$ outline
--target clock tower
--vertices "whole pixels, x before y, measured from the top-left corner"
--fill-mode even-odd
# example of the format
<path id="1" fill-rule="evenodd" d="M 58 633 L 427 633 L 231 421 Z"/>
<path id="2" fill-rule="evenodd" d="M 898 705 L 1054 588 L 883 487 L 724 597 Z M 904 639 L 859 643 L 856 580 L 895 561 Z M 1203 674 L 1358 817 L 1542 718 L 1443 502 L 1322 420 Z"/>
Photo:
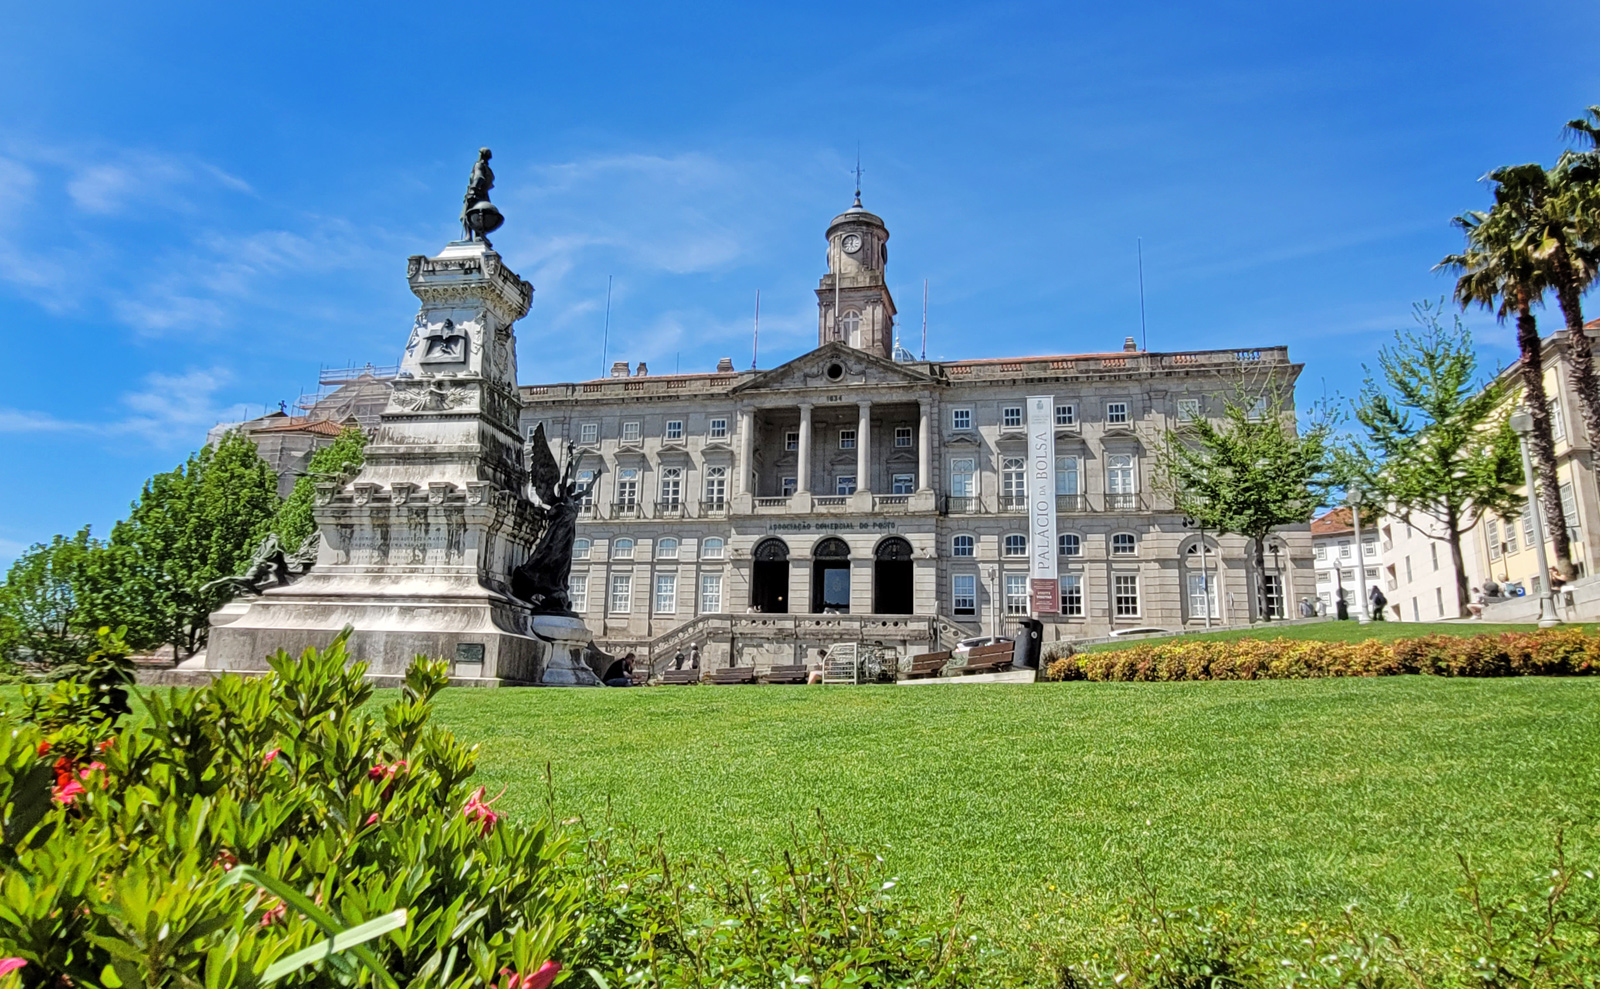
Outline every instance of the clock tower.
<path id="1" fill-rule="evenodd" d="M 858 189 L 853 206 L 833 219 L 827 230 L 828 252 L 828 273 L 821 278 L 817 291 L 819 310 L 819 346 L 835 340 L 887 359 L 892 357 L 896 308 L 886 283 L 887 241 L 890 236 L 882 219 L 863 208 Z"/>

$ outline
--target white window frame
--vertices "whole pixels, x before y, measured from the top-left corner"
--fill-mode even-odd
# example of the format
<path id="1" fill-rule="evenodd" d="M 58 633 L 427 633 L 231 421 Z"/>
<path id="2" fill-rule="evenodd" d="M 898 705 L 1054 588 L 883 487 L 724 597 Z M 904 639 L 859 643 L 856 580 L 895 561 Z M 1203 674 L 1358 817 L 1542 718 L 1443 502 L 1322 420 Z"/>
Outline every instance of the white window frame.
<path id="1" fill-rule="evenodd" d="M 677 589 L 678 575 L 674 573 L 657 573 L 655 577 L 654 596 L 653 594 L 654 613 L 660 615 L 671 615 L 677 613 Z"/>
<path id="2" fill-rule="evenodd" d="M 676 537 L 666 536 L 657 539 L 655 543 L 655 558 L 661 560 L 678 560 L 680 551 L 680 542 Z"/>
<path id="3" fill-rule="evenodd" d="M 976 539 L 972 534 L 960 533 L 952 536 L 951 553 L 952 558 L 974 558 L 976 554 Z M 964 539 L 965 552 L 960 551 Z"/>
<path id="4" fill-rule="evenodd" d="M 635 540 L 629 537 L 617 537 L 612 541 L 610 558 L 614 560 L 625 560 L 630 561 L 635 558 L 636 546 Z"/>
<path id="5" fill-rule="evenodd" d="M 658 484 L 659 501 L 664 505 L 671 506 L 681 505 L 684 468 L 674 466 L 661 468 Z"/>
<path id="6" fill-rule="evenodd" d="M 838 439 L 839 450 L 853 450 L 857 448 L 857 428 L 843 428 L 839 430 Z"/>
<path id="7" fill-rule="evenodd" d="M 642 423 L 637 420 L 629 420 L 622 423 L 621 434 L 621 442 L 628 443 L 637 443 L 641 442 L 642 432 Z"/>
<path id="8" fill-rule="evenodd" d="M 720 537 L 706 537 L 701 544 L 700 558 L 704 560 L 721 560 L 725 558 L 726 550 L 725 540 Z"/>
<path id="9" fill-rule="evenodd" d="M 959 573 L 951 575 L 951 603 L 953 615 L 957 617 L 975 617 L 978 613 L 977 575 L 973 573 Z"/>
<path id="10" fill-rule="evenodd" d="M 569 576 L 568 594 L 570 605 L 573 611 L 581 613 L 588 611 L 588 590 L 589 578 L 587 574 Z"/>
<path id="11" fill-rule="evenodd" d="M 580 443 L 585 444 L 594 444 L 598 442 L 598 436 L 599 424 L 595 422 L 588 422 L 580 424 Z"/>
<path id="12" fill-rule="evenodd" d="M 1058 427 L 1071 427 L 1077 425 L 1076 412 L 1076 406 L 1072 403 L 1064 403 L 1055 405 L 1054 424 Z"/>
<path id="13" fill-rule="evenodd" d="M 665 421 L 664 434 L 665 441 L 678 441 L 683 439 L 684 435 L 684 421 L 679 419 Z"/>
<path id="14" fill-rule="evenodd" d="M 855 475 L 840 475 L 836 477 L 836 489 L 835 494 L 841 496 L 855 495 L 857 488 L 857 479 Z"/>
<path id="15" fill-rule="evenodd" d="M 586 537 L 579 537 L 574 540 L 573 547 L 573 560 L 590 560 L 592 553 L 592 540 Z"/>
<path id="16" fill-rule="evenodd" d="M 718 506 L 725 504 L 727 499 L 727 483 L 728 467 L 720 465 L 706 466 L 704 482 L 704 499 L 709 505 Z"/>
<path id="17" fill-rule="evenodd" d="M 797 478 L 792 476 L 780 478 L 780 487 L 781 497 L 789 497 L 795 494 L 797 490 Z"/>
<path id="18" fill-rule="evenodd" d="M 914 434 L 912 428 L 908 426 L 897 426 L 895 429 L 895 447 L 900 448 L 911 448 L 914 444 Z"/>
<path id="19" fill-rule="evenodd" d="M 632 574 L 628 573 L 612 574 L 608 597 L 608 613 L 614 615 L 632 614 Z"/>
<path id="20" fill-rule="evenodd" d="M 1177 400 L 1177 415 L 1180 422 L 1191 422 L 1200 418 L 1200 399 L 1186 398 Z"/>
<path id="21" fill-rule="evenodd" d="M 1002 538 L 1002 556 L 1009 558 L 1025 558 L 1028 554 L 1028 542 L 1027 535 L 1022 533 L 1007 533 Z"/>
<path id="22" fill-rule="evenodd" d="M 721 613 L 722 608 L 722 591 L 723 580 L 721 574 L 702 574 L 700 582 L 700 613 L 705 614 Z"/>
<path id="23" fill-rule="evenodd" d="M 1006 429 L 1020 429 L 1024 427 L 1023 406 L 1018 405 L 1014 406 L 1003 406 L 1001 412 L 1001 426 Z"/>
<path id="24" fill-rule="evenodd" d="M 1065 617 L 1085 617 L 1085 605 L 1083 579 L 1081 573 L 1060 574 L 1061 614 Z"/>
<path id="25" fill-rule="evenodd" d="M 637 468 L 619 468 L 617 472 L 616 494 L 615 503 L 618 507 L 627 508 L 635 508 L 638 503 L 639 477 L 641 471 Z"/>
<path id="26" fill-rule="evenodd" d="M 1024 573 L 1007 573 L 1003 575 L 1004 607 L 1005 614 L 1009 617 L 1029 615 L 1028 575 Z"/>
<path id="27" fill-rule="evenodd" d="M 1107 454 L 1106 459 L 1106 494 L 1131 495 L 1137 494 L 1138 484 L 1138 468 L 1136 456 L 1130 454 Z"/>
<path id="28" fill-rule="evenodd" d="M 1105 420 L 1108 425 L 1131 425 L 1131 403 L 1124 401 L 1107 401 L 1105 408 Z"/>
<path id="29" fill-rule="evenodd" d="M 1114 557 L 1138 557 L 1138 538 L 1136 534 L 1131 532 L 1115 532 L 1110 535 L 1108 543 L 1110 555 Z M 1122 549 L 1118 547 L 1131 545 L 1131 549 Z"/>
<path id="30" fill-rule="evenodd" d="M 952 408 L 951 413 L 951 430 L 964 432 L 973 430 L 973 412 L 971 408 Z"/>
<path id="31" fill-rule="evenodd" d="M 1081 536 L 1077 533 L 1071 532 L 1058 533 L 1057 541 L 1058 556 L 1069 558 L 1081 558 L 1083 554 L 1083 544 Z"/>
<path id="32" fill-rule="evenodd" d="M 1055 493 L 1059 496 L 1077 496 L 1082 494 L 1082 483 L 1081 460 L 1077 455 L 1061 455 L 1056 457 Z"/>
<path id="33" fill-rule="evenodd" d="M 711 418 L 708 422 L 708 438 L 713 439 L 723 439 L 727 437 L 728 431 L 728 419 L 721 417 Z"/>
<path id="34" fill-rule="evenodd" d="M 784 447 L 785 451 L 797 451 L 799 447 L 799 431 L 786 431 L 784 435 Z"/>
<path id="35" fill-rule="evenodd" d="M 1112 605 L 1114 618 L 1138 618 L 1141 614 L 1139 575 L 1118 573 L 1112 575 Z M 1132 589 L 1131 598 L 1131 606 L 1128 600 L 1130 596 L 1126 590 L 1130 585 Z"/>
<path id="36" fill-rule="evenodd" d="M 976 459 L 968 457 L 952 458 L 950 462 L 950 497 L 973 498 L 978 497 L 978 474 L 976 468 Z M 963 479 L 965 480 L 964 491 L 958 481 Z"/>
<path id="37" fill-rule="evenodd" d="M 891 476 L 891 493 L 895 495 L 907 495 L 915 493 L 915 473 L 896 473 Z"/>
<path id="38" fill-rule="evenodd" d="M 1328 556 L 1326 544 L 1320 543 L 1314 546 L 1314 557 L 1316 561 L 1321 562 L 1326 561 Z"/>

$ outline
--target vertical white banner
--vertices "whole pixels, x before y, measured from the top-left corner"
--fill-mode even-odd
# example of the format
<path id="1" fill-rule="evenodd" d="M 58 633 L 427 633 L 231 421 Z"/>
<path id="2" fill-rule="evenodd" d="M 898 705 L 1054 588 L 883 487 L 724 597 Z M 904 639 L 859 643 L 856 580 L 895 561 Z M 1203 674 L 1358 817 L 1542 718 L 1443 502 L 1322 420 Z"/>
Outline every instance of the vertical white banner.
<path id="1" fill-rule="evenodd" d="M 1028 470 L 1026 488 L 1030 546 L 1030 610 L 1037 614 L 1059 614 L 1056 521 L 1054 431 L 1054 396 L 1029 396 L 1027 401 Z"/>

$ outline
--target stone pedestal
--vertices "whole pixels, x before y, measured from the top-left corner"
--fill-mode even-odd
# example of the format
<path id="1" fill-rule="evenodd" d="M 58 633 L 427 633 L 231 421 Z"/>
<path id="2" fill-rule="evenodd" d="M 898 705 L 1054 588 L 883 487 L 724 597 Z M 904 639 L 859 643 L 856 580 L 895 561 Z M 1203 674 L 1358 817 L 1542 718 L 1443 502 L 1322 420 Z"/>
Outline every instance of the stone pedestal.
<path id="1" fill-rule="evenodd" d="M 531 630 L 548 648 L 538 683 L 548 686 L 603 686 L 598 677 L 582 658 L 592 639 L 590 631 L 581 619 L 567 616 L 541 615 L 533 619 Z"/>
<path id="2" fill-rule="evenodd" d="M 573 663 L 591 637 L 579 619 L 536 615 L 510 592 L 510 571 L 528 558 L 545 523 L 526 495 L 512 324 L 528 311 L 533 287 L 506 268 L 486 241 L 454 242 L 436 257 L 412 256 L 407 267 L 410 286 L 421 302 L 388 404 L 367 446 L 363 470 L 349 483 L 319 482 L 314 515 L 323 539 L 315 567 L 295 584 L 268 589 L 238 613 L 238 601 L 219 612 L 207 652 L 208 669 L 263 669 L 268 653 L 324 646 L 346 624 L 353 627 L 348 649 L 380 681 L 399 677 L 416 654 L 447 659 L 457 683 L 518 684 L 586 682 Z"/>

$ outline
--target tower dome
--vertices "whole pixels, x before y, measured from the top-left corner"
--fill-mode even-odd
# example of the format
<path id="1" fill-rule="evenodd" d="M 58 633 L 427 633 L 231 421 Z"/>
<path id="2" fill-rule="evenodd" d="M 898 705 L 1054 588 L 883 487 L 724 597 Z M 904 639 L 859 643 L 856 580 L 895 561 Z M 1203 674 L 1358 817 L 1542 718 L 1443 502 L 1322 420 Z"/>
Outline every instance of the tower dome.
<path id="1" fill-rule="evenodd" d="M 890 235 L 883 220 L 863 207 L 858 189 L 852 206 L 832 219 L 825 234 L 828 242 L 827 269 L 817 288 L 819 311 L 819 346 L 836 341 L 887 358 L 891 357 L 895 307 L 886 283 L 887 243 Z"/>

